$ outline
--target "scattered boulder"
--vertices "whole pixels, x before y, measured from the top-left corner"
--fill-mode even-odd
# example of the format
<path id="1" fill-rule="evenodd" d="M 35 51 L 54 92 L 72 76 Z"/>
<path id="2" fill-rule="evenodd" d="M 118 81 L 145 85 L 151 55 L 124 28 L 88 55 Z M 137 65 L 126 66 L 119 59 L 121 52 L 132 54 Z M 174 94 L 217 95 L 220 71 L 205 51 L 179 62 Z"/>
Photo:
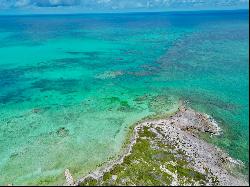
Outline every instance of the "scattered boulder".
<path id="1" fill-rule="evenodd" d="M 74 180 L 69 170 L 70 169 L 66 169 L 64 173 L 66 179 L 66 183 L 65 186 L 74 186 Z"/>

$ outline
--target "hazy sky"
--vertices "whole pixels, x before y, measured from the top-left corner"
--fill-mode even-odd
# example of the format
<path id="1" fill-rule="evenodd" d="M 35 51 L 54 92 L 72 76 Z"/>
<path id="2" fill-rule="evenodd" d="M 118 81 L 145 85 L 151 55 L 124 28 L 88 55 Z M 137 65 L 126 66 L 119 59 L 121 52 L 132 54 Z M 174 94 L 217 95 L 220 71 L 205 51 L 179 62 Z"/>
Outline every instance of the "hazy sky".
<path id="1" fill-rule="evenodd" d="M 185 10 L 218 9 L 244 9 L 248 8 L 249 4 L 249 0 L 0 0 L 0 13 L 45 13 L 60 13 L 99 12 L 115 12 L 138 11 L 162 11 L 181 10 Z"/>

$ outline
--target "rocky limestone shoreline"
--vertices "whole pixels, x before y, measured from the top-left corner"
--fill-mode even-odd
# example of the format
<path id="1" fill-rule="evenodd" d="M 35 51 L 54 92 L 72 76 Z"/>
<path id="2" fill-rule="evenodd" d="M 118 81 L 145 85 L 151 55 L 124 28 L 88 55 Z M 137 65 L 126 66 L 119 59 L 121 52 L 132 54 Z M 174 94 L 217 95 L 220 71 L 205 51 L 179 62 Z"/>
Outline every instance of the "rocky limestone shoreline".
<path id="1" fill-rule="evenodd" d="M 171 185 L 169 186 L 184 185 L 234 186 L 247 186 L 248 183 L 230 172 L 234 168 L 243 166 L 242 162 L 234 160 L 227 154 L 220 149 L 199 138 L 199 133 L 208 133 L 212 136 L 219 135 L 221 131 L 216 122 L 209 116 L 195 111 L 182 105 L 175 114 L 166 119 L 148 121 L 137 124 L 134 128 L 133 134 L 127 147 L 119 158 L 108 163 L 102 167 L 86 176 L 74 182 L 68 170 L 65 175 L 67 179 L 66 185 L 84 186 L 93 185 L 99 186 L 106 185 Z"/>

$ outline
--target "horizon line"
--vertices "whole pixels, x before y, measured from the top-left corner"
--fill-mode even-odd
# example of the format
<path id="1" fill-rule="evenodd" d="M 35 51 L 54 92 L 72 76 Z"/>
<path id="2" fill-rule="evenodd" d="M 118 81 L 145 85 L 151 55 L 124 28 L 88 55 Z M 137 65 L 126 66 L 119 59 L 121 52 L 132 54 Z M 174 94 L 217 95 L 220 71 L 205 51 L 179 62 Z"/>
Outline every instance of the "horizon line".
<path id="1" fill-rule="evenodd" d="M 238 11 L 245 11 L 249 12 L 249 9 L 247 8 L 241 8 L 237 9 L 200 9 L 194 10 L 196 9 L 170 10 L 162 10 L 144 11 L 132 11 L 134 10 L 128 11 L 113 11 L 93 12 L 59 12 L 55 13 L 51 12 L 37 13 L 3 13 L 1 14 L 0 12 L 0 16 L 37 16 L 35 15 L 40 16 L 45 15 L 43 16 L 50 15 L 81 15 L 100 14 L 134 14 L 153 13 L 179 13 L 184 12 L 182 13 L 195 12 L 218 12 L 225 11 L 223 12 Z"/>

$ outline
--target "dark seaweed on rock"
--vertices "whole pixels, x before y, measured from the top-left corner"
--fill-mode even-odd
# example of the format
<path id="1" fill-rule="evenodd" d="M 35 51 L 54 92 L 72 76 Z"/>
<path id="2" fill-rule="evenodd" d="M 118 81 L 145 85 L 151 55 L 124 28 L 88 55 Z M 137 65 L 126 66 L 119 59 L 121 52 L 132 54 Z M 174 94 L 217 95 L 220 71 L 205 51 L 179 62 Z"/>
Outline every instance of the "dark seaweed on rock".
<path id="1" fill-rule="evenodd" d="M 72 93 L 78 91 L 76 90 L 80 84 L 80 80 L 74 79 L 60 79 L 54 80 L 42 79 L 44 80 L 39 80 L 32 83 L 32 88 L 41 89 L 39 90 L 43 92 L 50 91 L 57 91 L 62 93 L 63 94 Z"/>

